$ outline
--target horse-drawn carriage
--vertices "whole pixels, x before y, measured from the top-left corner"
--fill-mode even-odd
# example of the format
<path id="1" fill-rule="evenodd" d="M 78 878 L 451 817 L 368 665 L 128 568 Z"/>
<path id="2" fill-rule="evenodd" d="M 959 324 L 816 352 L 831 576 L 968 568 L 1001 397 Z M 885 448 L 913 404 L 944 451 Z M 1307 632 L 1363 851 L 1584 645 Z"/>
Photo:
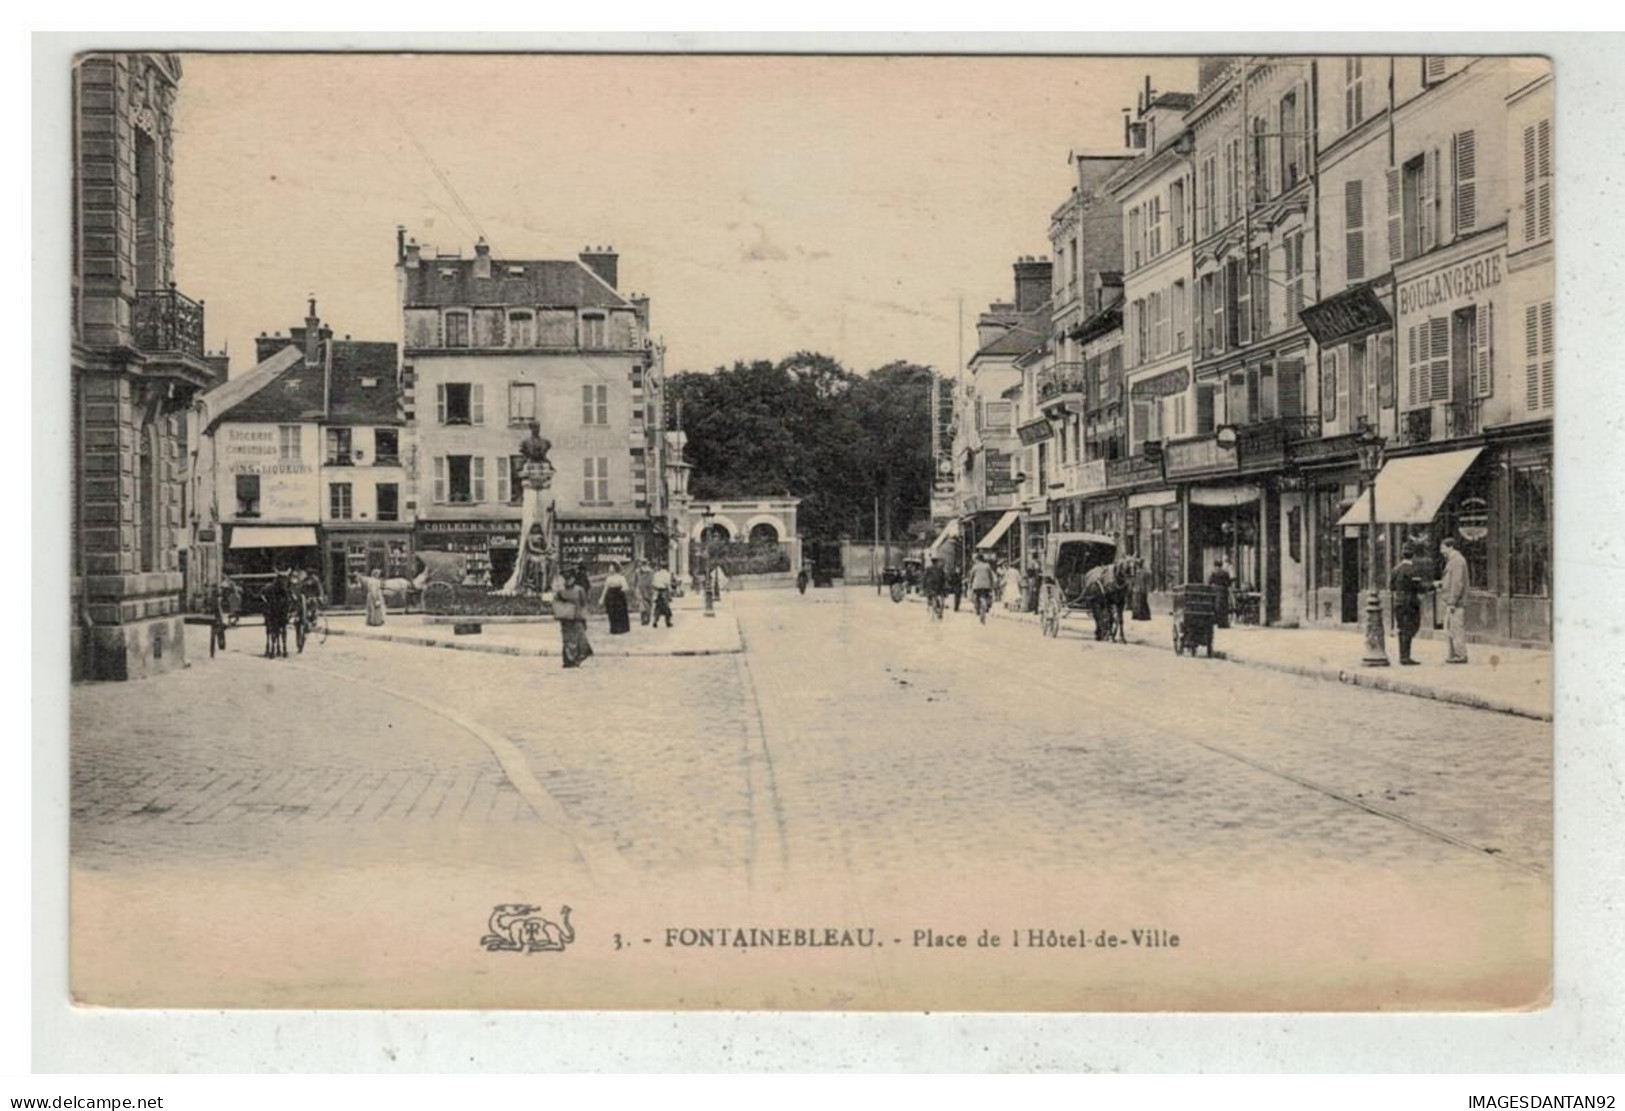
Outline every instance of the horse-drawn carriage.
<path id="1" fill-rule="evenodd" d="M 1138 565 L 1133 558 L 1119 558 L 1116 540 L 1096 532 L 1052 533 L 1046 540 L 1040 603 L 1041 627 L 1045 635 L 1058 636 L 1061 622 L 1071 613 L 1088 613 L 1095 621 L 1096 639 L 1126 641 L 1123 629 L 1123 613 L 1129 599 Z"/>
<path id="2" fill-rule="evenodd" d="M 301 576 L 274 573 L 238 574 L 227 578 L 220 588 L 219 617 L 225 626 L 237 627 L 244 615 L 260 615 L 266 631 L 266 656 L 287 656 L 287 634 L 291 628 L 299 652 L 303 652 L 309 632 L 321 628 L 326 638 L 319 602 L 304 590 Z M 215 645 L 224 646 L 224 627 L 214 630 L 211 654 Z"/>

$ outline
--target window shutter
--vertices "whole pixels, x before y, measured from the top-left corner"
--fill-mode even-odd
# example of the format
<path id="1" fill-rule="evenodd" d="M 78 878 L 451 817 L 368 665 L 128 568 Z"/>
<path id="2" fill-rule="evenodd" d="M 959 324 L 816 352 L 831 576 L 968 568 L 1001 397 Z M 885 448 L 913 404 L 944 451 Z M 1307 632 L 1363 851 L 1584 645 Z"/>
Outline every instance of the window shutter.
<path id="1" fill-rule="evenodd" d="M 1439 159 L 1437 151 L 1425 151 L 1423 157 L 1423 166 L 1420 203 L 1421 217 L 1421 249 L 1424 253 L 1437 247 L 1439 188 Z"/>
<path id="2" fill-rule="evenodd" d="M 1342 418 L 1347 427 L 1352 429 L 1354 413 L 1351 407 L 1350 375 L 1351 371 L 1349 348 L 1343 347 L 1336 352 L 1336 362 L 1334 413 L 1343 414 Z"/>
<path id="3" fill-rule="evenodd" d="M 1363 182 L 1357 179 L 1345 181 L 1346 278 L 1347 282 L 1352 284 L 1363 280 L 1365 272 L 1363 225 Z"/>
<path id="4" fill-rule="evenodd" d="M 1487 398 L 1493 395 L 1494 379 L 1494 361 L 1493 357 L 1494 331 L 1493 305 L 1487 303 L 1479 306 L 1476 316 L 1477 342 L 1472 393 L 1473 398 Z"/>
<path id="5" fill-rule="evenodd" d="M 446 499 L 445 479 L 446 473 L 446 460 L 444 456 L 434 456 L 433 461 L 433 500 L 437 503 L 444 503 Z"/>
<path id="6" fill-rule="evenodd" d="M 1525 349 L 1526 353 L 1525 372 L 1525 405 L 1527 410 L 1532 412 L 1540 409 L 1540 355 L 1538 307 L 1532 304 L 1525 309 Z"/>
<path id="7" fill-rule="evenodd" d="M 475 425 L 484 424 L 483 385 L 475 384 L 470 387 L 471 423 Z"/>
<path id="8" fill-rule="evenodd" d="M 1537 217 L 1537 129 L 1533 126 L 1523 128 L 1523 210 L 1523 237 L 1526 243 L 1534 241 L 1536 237 Z"/>
<path id="9" fill-rule="evenodd" d="M 1424 361 L 1424 356 L 1419 347 L 1419 341 L 1426 336 L 1425 327 L 1420 337 L 1416 324 L 1408 327 L 1407 340 L 1407 364 L 1406 409 L 1416 409 L 1420 404 L 1420 367 Z"/>
<path id="10" fill-rule="evenodd" d="M 1321 415 L 1323 420 L 1329 422 L 1336 421 L 1338 412 L 1337 397 L 1337 382 L 1340 376 L 1339 365 L 1342 348 L 1324 352 L 1322 363 L 1322 380 Z"/>
<path id="11" fill-rule="evenodd" d="M 1390 262 L 1400 261 L 1403 256 L 1403 239 L 1400 176 L 1398 168 L 1390 168 L 1387 172 L 1387 221 L 1388 257 Z"/>
<path id="12" fill-rule="evenodd" d="M 496 502 L 505 503 L 510 500 L 511 478 L 508 458 L 499 457 L 495 460 L 496 486 Z"/>
<path id="13" fill-rule="evenodd" d="M 471 475 L 472 501 L 476 503 L 485 502 L 485 456 L 475 456 L 470 459 Z"/>
<path id="14" fill-rule="evenodd" d="M 1554 357 L 1553 302 L 1547 301 L 1540 305 L 1540 335 L 1542 359 L 1541 366 L 1541 403 L 1543 408 L 1551 408 L 1555 403 L 1554 386 Z"/>
<path id="15" fill-rule="evenodd" d="M 1440 56 L 1426 56 L 1424 60 L 1424 84 L 1430 84 L 1442 80 L 1445 75 L 1447 58 Z"/>
<path id="16" fill-rule="evenodd" d="M 591 385 L 582 385 L 582 392 L 583 416 L 583 424 L 591 424 L 593 417 L 593 410 L 592 389 Z"/>
<path id="17" fill-rule="evenodd" d="M 1237 262 L 1234 274 L 1236 289 L 1235 300 L 1237 307 L 1236 317 L 1237 321 L 1237 331 L 1236 346 L 1244 346 L 1252 342 L 1251 325 L 1251 286 L 1252 277 L 1250 273 L 1243 278 L 1241 270 L 1246 260 Z"/>
<path id="18" fill-rule="evenodd" d="M 1456 134 L 1453 139 L 1454 221 L 1454 233 L 1458 236 L 1474 230 L 1476 222 L 1476 146 L 1475 131 L 1467 130 Z"/>
<path id="19" fill-rule="evenodd" d="M 436 385 L 437 409 L 437 419 L 439 424 L 445 425 L 447 420 L 447 389 L 445 383 Z"/>
<path id="20" fill-rule="evenodd" d="M 1394 337 L 1389 332 L 1375 336 L 1373 346 L 1372 373 L 1376 376 L 1379 410 L 1393 408 L 1395 404 L 1395 392 L 1393 346 Z"/>
<path id="21" fill-rule="evenodd" d="M 1431 352 L 1429 401 L 1448 400 L 1450 395 L 1450 342 L 1448 317 L 1437 317 L 1429 320 L 1428 325 L 1431 335 Z"/>
<path id="22" fill-rule="evenodd" d="M 1551 120 L 1541 120 L 1538 125 L 1537 134 L 1538 206 L 1537 232 L 1540 238 L 1545 238 L 1551 234 L 1552 179 L 1551 154 Z"/>

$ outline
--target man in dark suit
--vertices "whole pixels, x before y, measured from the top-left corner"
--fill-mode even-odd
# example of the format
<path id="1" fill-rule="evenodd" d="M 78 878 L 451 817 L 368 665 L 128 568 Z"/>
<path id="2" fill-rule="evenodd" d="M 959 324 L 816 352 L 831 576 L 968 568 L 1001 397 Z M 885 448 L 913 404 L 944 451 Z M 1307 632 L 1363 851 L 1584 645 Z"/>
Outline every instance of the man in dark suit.
<path id="1" fill-rule="evenodd" d="M 1391 605 L 1400 645 L 1400 664 L 1411 666 L 1418 665 L 1411 652 L 1413 639 L 1420 627 L 1421 615 L 1421 594 L 1428 590 L 1429 584 L 1417 571 L 1412 561 L 1415 554 L 1415 545 L 1407 540 L 1401 548 L 1402 559 L 1393 569 L 1390 579 Z"/>

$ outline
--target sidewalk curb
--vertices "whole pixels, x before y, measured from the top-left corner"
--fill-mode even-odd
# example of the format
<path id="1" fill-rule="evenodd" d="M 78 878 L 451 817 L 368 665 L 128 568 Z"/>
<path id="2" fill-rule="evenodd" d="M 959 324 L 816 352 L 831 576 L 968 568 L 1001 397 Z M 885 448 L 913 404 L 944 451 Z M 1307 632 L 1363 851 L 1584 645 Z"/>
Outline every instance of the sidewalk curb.
<path id="1" fill-rule="evenodd" d="M 557 658 L 562 654 L 559 648 L 542 647 L 532 648 L 510 645 L 473 642 L 460 643 L 427 636 L 396 633 L 370 633 L 358 630 L 330 628 L 329 635 L 392 643 L 411 646 L 520 657 Z M 744 651 L 742 634 L 734 646 L 721 648 L 681 649 L 665 651 L 633 651 L 623 648 L 594 646 L 594 656 L 613 658 L 663 658 L 737 655 Z"/>
<path id="2" fill-rule="evenodd" d="M 1553 714 L 1463 692 L 1443 690 L 1356 669 L 1339 669 L 1284 663 L 1236 654 L 1219 648 L 1213 652 L 1213 658 L 1244 666 L 1399 694 L 1545 722 L 1553 722 Z M 1038 625 L 1037 615 L 994 609 L 989 615 L 1000 619 L 1032 625 Z M 1160 647 L 1147 640 L 1130 637 L 1127 646 L 1154 649 Z"/>

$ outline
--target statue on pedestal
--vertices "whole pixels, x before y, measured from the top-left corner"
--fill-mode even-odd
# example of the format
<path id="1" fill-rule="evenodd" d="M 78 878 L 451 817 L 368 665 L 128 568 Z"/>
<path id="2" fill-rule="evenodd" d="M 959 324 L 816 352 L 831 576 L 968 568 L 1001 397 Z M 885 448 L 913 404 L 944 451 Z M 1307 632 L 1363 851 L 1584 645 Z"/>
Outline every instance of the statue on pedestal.
<path id="1" fill-rule="evenodd" d="M 519 453 L 524 461 L 519 473 L 512 480 L 522 483 L 522 510 L 519 534 L 521 541 L 520 550 L 510 577 L 497 594 L 507 596 L 516 595 L 528 584 L 547 584 L 548 552 L 552 546 L 547 531 L 550 516 L 542 505 L 542 495 L 550 486 L 554 468 L 547 459 L 552 443 L 540 434 L 539 422 L 533 419 L 529 424 L 529 435 L 519 443 Z"/>

